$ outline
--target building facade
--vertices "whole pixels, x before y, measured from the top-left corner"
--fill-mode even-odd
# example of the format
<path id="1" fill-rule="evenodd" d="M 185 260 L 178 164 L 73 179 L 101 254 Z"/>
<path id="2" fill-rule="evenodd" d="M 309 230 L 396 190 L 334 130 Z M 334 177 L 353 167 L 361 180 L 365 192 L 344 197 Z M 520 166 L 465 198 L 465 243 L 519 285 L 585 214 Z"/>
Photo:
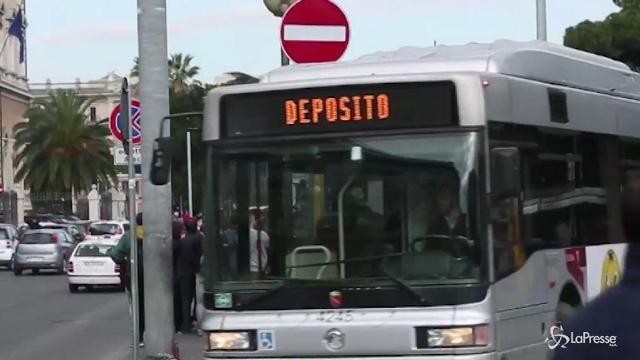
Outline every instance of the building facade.
<path id="1" fill-rule="evenodd" d="M 27 70 L 26 31 L 27 24 L 25 15 L 23 11 L 25 4 L 25 0 L 0 0 L 0 183 L 3 190 L 12 190 L 18 192 L 18 198 L 25 198 L 22 184 L 14 181 L 17 165 L 15 159 L 13 127 L 24 120 L 24 115 L 30 104 L 31 96 L 28 90 Z M 22 219 L 23 211 L 22 206 L 18 206 L 18 219 Z"/>

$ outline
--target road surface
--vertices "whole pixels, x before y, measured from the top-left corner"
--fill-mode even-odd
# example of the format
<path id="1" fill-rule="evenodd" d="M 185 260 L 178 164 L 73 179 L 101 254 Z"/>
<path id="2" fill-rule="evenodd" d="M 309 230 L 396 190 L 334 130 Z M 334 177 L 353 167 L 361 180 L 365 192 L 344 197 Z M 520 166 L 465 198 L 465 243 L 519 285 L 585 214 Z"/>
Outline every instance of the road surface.
<path id="1" fill-rule="evenodd" d="M 34 276 L 27 271 L 21 276 L 16 276 L 11 272 L 0 268 L 0 357 L 4 360 L 33 360 L 38 359 L 61 360 L 103 360 L 126 359 L 130 351 L 130 331 L 128 307 L 124 293 L 115 291 L 103 291 L 88 293 L 84 291 L 73 295 L 68 292 L 66 276 L 42 273 Z"/>

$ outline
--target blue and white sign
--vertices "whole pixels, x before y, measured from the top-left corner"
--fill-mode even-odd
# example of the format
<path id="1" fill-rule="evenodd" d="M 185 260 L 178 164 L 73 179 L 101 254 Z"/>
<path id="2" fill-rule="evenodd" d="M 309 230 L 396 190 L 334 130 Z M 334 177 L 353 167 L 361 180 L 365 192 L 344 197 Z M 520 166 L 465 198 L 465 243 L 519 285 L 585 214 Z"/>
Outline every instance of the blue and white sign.
<path id="1" fill-rule="evenodd" d="M 258 350 L 275 350 L 276 347 L 275 338 L 274 332 L 270 330 L 258 330 L 257 334 L 258 340 Z"/>

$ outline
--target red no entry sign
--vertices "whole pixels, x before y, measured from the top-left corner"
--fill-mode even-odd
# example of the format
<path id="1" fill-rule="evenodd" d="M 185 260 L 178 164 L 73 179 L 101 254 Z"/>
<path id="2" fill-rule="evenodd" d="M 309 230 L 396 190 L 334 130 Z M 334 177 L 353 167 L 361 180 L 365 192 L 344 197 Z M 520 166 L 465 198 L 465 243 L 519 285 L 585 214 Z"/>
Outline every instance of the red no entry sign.
<path id="1" fill-rule="evenodd" d="M 297 63 L 313 63 L 337 61 L 346 51 L 350 37 L 350 29 L 346 14 L 335 4 L 328 0 L 299 0 L 290 7 L 283 17 L 281 28 L 281 40 L 282 48 L 290 59 Z"/>
<path id="2" fill-rule="evenodd" d="M 141 114 L 141 108 L 140 101 L 136 99 L 131 99 L 130 110 L 131 114 L 130 116 L 133 135 L 132 140 L 133 144 L 141 144 L 141 128 L 140 124 Z M 112 111 L 110 117 L 109 125 L 112 135 L 121 142 L 123 142 L 125 137 L 122 131 L 123 128 L 120 113 L 120 103 Z"/>

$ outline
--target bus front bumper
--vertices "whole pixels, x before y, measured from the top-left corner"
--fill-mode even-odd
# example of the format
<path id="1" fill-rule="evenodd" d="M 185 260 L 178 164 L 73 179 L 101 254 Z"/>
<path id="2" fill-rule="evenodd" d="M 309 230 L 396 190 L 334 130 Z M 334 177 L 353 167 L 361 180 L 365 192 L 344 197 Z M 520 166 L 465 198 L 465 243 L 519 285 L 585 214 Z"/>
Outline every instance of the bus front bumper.
<path id="1" fill-rule="evenodd" d="M 449 355 L 424 355 L 406 356 L 358 357 L 356 359 L 365 360 L 369 359 L 372 360 L 493 360 L 497 359 L 495 353 L 486 353 L 482 354 Z M 252 358 L 244 356 L 241 359 L 257 359 L 280 360 L 353 360 L 354 357 L 289 357 L 284 358 L 262 357 L 258 357 Z M 216 359 L 239 359 L 239 357 L 221 357 L 211 353 L 205 353 L 205 360 Z"/>

